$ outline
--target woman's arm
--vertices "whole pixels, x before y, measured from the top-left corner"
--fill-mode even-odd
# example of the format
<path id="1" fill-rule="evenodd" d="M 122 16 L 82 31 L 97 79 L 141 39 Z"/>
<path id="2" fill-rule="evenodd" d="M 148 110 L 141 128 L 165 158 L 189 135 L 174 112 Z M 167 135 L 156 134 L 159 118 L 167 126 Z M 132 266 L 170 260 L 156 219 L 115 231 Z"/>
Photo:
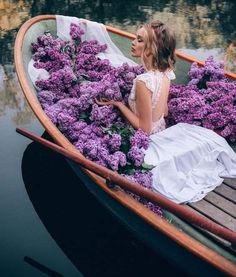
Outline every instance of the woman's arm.
<path id="1" fill-rule="evenodd" d="M 148 133 L 152 132 L 151 131 L 152 125 L 152 102 L 151 98 L 152 94 L 150 90 L 146 87 L 145 83 L 142 81 L 137 80 L 136 83 L 136 95 L 135 93 L 136 99 L 135 98 L 136 104 L 136 108 L 138 121 L 137 123 L 139 128 Z"/>
<path id="2" fill-rule="evenodd" d="M 97 104 L 102 105 L 112 105 L 116 106 L 120 110 L 123 115 L 135 129 L 139 129 L 139 128 L 148 133 L 152 132 L 151 131 L 152 114 L 151 97 L 151 92 L 150 92 L 142 81 L 136 81 L 136 105 L 137 115 L 131 111 L 128 107 L 121 102 L 112 100 L 110 101 L 100 101 L 96 100 Z"/>

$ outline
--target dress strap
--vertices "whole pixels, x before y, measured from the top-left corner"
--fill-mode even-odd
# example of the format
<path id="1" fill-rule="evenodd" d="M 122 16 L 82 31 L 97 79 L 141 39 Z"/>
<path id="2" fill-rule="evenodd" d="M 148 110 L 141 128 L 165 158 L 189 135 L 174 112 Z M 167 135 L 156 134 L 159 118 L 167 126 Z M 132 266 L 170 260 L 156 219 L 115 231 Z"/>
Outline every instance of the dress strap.
<path id="1" fill-rule="evenodd" d="M 144 82 L 146 87 L 153 93 L 154 93 L 155 87 L 153 82 L 152 77 L 149 73 L 143 73 L 145 74 L 138 75 L 136 79 L 136 81 L 140 81 Z"/>
<path id="2" fill-rule="evenodd" d="M 165 72 L 165 74 L 169 80 L 173 80 L 176 79 L 176 76 L 173 70 L 169 70 Z"/>

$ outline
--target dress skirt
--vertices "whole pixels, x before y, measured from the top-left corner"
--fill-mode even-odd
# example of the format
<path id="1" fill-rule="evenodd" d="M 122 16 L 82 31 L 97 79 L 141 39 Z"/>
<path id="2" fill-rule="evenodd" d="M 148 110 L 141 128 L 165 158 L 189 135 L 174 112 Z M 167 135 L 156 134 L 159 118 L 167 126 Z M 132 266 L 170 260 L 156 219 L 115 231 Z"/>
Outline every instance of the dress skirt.
<path id="1" fill-rule="evenodd" d="M 177 203 L 195 202 L 203 198 L 206 194 L 214 189 L 221 184 L 224 178 L 236 178 L 236 154 L 228 144 L 225 139 L 209 129 L 185 123 L 180 123 L 150 136 L 150 146 L 145 152 L 144 162 L 156 166 L 152 169 L 153 177 L 153 190 L 158 192 Z"/>

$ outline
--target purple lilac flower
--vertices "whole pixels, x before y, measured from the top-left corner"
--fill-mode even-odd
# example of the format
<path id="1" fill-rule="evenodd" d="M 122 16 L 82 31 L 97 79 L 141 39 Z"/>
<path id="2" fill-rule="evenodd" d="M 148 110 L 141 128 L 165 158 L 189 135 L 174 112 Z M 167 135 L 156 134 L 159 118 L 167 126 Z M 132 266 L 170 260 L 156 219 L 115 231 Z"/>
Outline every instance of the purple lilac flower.
<path id="1" fill-rule="evenodd" d="M 118 151 L 121 145 L 121 136 L 119 134 L 115 134 L 115 133 L 110 136 L 112 137 L 109 137 L 108 143 L 110 147 L 110 150 L 113 152 Z"/>
<path id="2" fill-rule="evenodd" d="M 92 40 L 88 41 L 83 41 L 81 44 L 80 49 L 80 53 L 82 53 L 96 55 L 101 52 L 103 52 L 107 49 L 107 45 L 106 44 L 102 45 L 101 45 L 96 41 L 98 40 Z"/>
<path id="3" fill-rule="evenodd" d="M 58 120 L 57 118 L 59 113 L 62 111 L 61 105 L 59 104 L 55 104 L 51 106 L 49 104 L 48 107 L 44 110 L 46 114 L 51 120 L 55 125 L 57 124 Z"/>
<path id="4" fill-rule="evenodd" d="M 118 157 L 119 161 L 119 165 L 122 167 L 124 167 L 126 164 L 127 163 L 126 156 L 123 152 L 119 151 L 116 151 L 114 154 L 115 157 Z"/>
<path id="5" fill-rule="evenodd" d="M 43 108 L 44 109 L 45 109 L 50 106 L 53 105 L 56 99 L 56 97 L 54 93 L 50 91 L 44 90 L 40 91 L 39 91 L 37 95 L 39 101 Z"/>
<path id="6" fill-rule="evenodd" d="M 114 122 L 117 117 L 117 115 L 115 111 L 113 106 L 98 106 L 97 104 L 93 104 L 91 113 L 90 117 L 90 121 L 91 120 L 99 125 L 103 124 L 104 125 L 109 126 Z"/>
<path id="7" fill-rule="evenodd" d="M 76 118 L 75 118 L 68 114 L 64 112 L 60 112 L 62 113 L 59 113 L 57 117 L 57 121 L 61 130 L 65 132 L 71 125 L 72 124 L 75 122 L 76 122 Z"/>
<path id="8" fill-rule="evenodd" d="M 139 148 L 143 147 L 146 150 L 148 148 L 149 144 L 149 136 L 145 132 L 140 129 L 138 129 L 135 133 L 130 139 L 131 145 L 132 147 L 135 146 Z"/>
<path id="9" fill-rule="evenodd" d="M 215 62 L 211 56 L 206 61 L 204 66 L 200 66 L 195 63 L 193 63 L 189 72 L 190 82 L 186 85 L 171 85 L 170 94 L 168 105 L 170 114 L 169 114 L 168 119 L 169 125 L 175 124 L 179 122 L 184 122 L 205 127 L 215 131 L 231 141 L 235 141 L 236 133 L 236 128 L 231 127 L 235 125 L 234 116 L 236 108 L 236 82 L 228 80 L 224 75 L 223 64 Z"/>
<path id="10" fill-rule="evenodd" d="M 94 140 L 90 139 L 85 142 L 84 141 L 83 153 L 89 158 L 93 160 L 96 159 L 96 158 L 98 154 L 98 150 L 101 146 L 98 140 Z"/>
<path id="11" fill-rule="evenodd" d="M 70 35 L 73 40 L 79 40 L 80 42 L 81 38 L 81 37 L 84 33 L 85 32 L 81 29 L 79 25 L 72 23 L 71 22 L 70 29 Z"/>
<path id="12" fill-rule="evenodd" d="M 128 156 L 129 159 L 133 162 L 134 162 L 134 165 L 138 167 L 141 166 L 144 161 L 144 153 L 141 149 L 136 146 L 132 146 L 129 151 L 127 156 Z"/>

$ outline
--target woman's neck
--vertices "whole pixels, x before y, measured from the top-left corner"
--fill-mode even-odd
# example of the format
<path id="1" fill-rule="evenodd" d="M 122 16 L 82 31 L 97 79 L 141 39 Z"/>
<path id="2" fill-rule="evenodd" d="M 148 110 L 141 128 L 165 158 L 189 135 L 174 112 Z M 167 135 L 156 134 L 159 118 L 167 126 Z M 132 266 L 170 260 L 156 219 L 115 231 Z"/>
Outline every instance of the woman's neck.
<path id="1" fill-rule="evenodd" d="M 148 57 L 147 57 L 145 61 L 143 59 L 142 62 L 144 67 L 146 71 L 155 71 L 159 69 L 153 67 L 153 56 L 151 55 Z"/>
<path id="2" fill-rule="evenodd" d="M 149 67 L 145 66 L 146 71 L 148 72 L 153 71 L 151 72 L 161 71 L 159 69 L 152 66 Z"/>

